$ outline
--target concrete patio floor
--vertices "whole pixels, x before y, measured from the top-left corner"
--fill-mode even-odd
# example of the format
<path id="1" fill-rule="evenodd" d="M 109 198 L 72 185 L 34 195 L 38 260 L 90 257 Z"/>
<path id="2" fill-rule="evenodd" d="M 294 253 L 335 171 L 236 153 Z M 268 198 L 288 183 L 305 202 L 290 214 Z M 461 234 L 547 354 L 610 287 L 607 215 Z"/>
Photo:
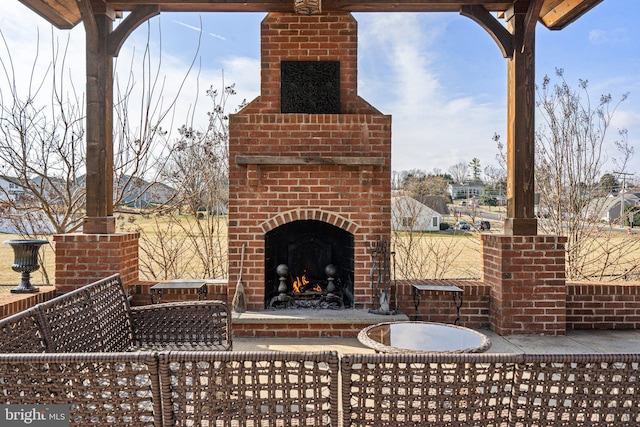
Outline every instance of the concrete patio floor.
<path id="1" fill-rule="evenodd" d="M 568 331 L 565 336 L 547 336 L 533 335 L 501 336 L 489 330 L 478 330 L 488 337 L 492 344 L 487 353 L 528 353 L 532 354 L 595 353 L 640 353 L 640 330 L 584 330 Z M 373 350 L 364 346 L 355 338 L 348 339 L 342 338 L 257 338 L 235 337 L 233 341 L 233 349 L 237 351 L 318 351 L 335 350 L 340 354 L 367 353 L 373 353 Z"/>

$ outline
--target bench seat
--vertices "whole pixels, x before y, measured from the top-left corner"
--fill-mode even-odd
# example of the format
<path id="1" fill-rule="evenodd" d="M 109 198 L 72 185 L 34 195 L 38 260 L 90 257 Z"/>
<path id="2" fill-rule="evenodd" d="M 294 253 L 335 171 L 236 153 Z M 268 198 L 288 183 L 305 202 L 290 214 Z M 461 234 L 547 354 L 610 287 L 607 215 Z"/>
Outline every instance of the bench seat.
<path id="1" fill-rule="evenodd" d="M 169 303 L 138 307 L 131 307 L 119 275 L 116 274 L 39 304 L 27 310 L 0 321 L 0 353 L 30 353 L 45 352 L 52 353 L 117 352 L 147 350 L 204 350 L 227 351 L 232 350 L 232 330 L 230 309 L 225 302 L 215 300 Z"/>

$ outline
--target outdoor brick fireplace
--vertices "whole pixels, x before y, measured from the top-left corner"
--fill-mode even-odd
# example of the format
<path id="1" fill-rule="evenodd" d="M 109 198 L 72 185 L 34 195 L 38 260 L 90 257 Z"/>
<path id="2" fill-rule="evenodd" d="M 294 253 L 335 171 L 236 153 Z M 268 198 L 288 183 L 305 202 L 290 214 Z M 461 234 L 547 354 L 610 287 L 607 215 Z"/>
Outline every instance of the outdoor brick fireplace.
<path id="1" fill-rule="evenodd" d="M 271 13 L 263 20 L 261 28 L 261 95 L 240 112 L 230 117 L 229 182 L 229 297 L 233 295 L 240 272 L 243 243 L 245 248 L 242 276 L 249 310 L 262 310 L 270 306 L 281 282 L 278 266 L 287 264 L 286 284 L 290 290 L 294 277 L 306 275 L 308 281 L 325 286 L 329 275 L 337 282 L 346 307 L 372 309 L 371 272 L 371 247 L 390 237 L 391 117 L 381 113 L 357 95 L 357 23 L 349 13 L 311 16 Z"/>

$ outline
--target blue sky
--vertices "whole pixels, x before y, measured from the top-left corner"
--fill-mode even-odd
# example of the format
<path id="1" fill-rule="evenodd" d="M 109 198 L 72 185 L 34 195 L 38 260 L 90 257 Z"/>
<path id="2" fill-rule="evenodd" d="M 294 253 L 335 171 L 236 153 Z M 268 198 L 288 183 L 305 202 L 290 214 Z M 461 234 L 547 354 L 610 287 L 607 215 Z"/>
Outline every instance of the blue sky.
<path id="1" fill-rule="evenodd" d="M 454 13 L 408 14 L 362 14 L 354 14 L 359 24 L 359 94 L 382 112 L 393 116 L 393 170 L 447 170 L 454 164 L 479 158 L 483 167 L 495 163 L 497 148 L 491 138 L 495 132 L 506 138 L 506 61 L 489 35 L 471 20 Z M 161 74 L 166 77 L 165 96 L 171 99 L 195 55 L 198 73 L 192 72 L 180 95 L 176 114 L 170 128 L 192 117 L 196 124 L 206 121 L 206 103 L 202 99 L 205 87 L 219 87 L 223 73 L 226 84 L 235 83 L 238 95 L 229 102 L 234 106 L 244 98 L 251 101 L 259 92 L 259 24 L 265 14 L 227 13 L 163 13 L 135 31 L 125 44 L 118 60 L 117 72 L 122 76 L 128 74 L 131 54 L 140 59 L 149 33 L 153 61 L 161 61 Z M 540 82 L 545 74 L 553 76 L 556 67 L 563 68 L 567 82 L 577 88 L 578 79 L 589 80 L 589 93 L 593 99 L 609 92 L 616 100 L 628 91 L 630 97 L 618 108 L 609 135 L 610 141 L 617 139 L 617 128 L 628 128 L 630 141 L 637 149 L 629 169 L 640 177 L 640 25 L 640 0 L 605 0 L 590 12 L 561 31 L 549 31 L 541 25 L 536 26 L 536 82 Z M 6 0 L 0 3 L 0 27 L 11 52 L 16 68 L 27 66 L 25 73 L 29 72 L 37 45 L 36 28 L 40 33 L 40 53 L 36 74 L 42 76 L 51 44 L 50 38 L 64 41 L 70 36 L 72 47 L 66 61 L 79 85 L 83 85 L 84 59 L 84 32 L 82 25 L 71 31 L 52 30 L 48 24 L 16 0 Z M 617 155 L 612 147 L 606 146 L 609 158 Z M 612 170 L 613 166 L 608 162 L 603 171 Z M 194 108 L 195 95 L 200 93 L 200 99 Z M 196 45 L 201 34 L 200 50 Z M 0 56 L 6 49 L 0 45 Z"/>

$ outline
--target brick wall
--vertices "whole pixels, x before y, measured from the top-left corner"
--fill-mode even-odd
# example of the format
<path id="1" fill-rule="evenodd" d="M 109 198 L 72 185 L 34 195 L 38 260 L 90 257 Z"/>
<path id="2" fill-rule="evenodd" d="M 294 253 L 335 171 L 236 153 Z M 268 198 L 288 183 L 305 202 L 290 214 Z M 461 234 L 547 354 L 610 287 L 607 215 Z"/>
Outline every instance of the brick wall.
<path id="1" fill-rule="evenodd" d="M 246 244 L 243 278 L 249 310 L 264 309 L 264 237 L 266 232 L 282 224 L 300 219 L 313 219 L 327 222 L 353 234 L 355 247 L 354 296 L 356 306 L 362 308 L 370 301 L 370 255 L 367 247 L 380 239 L 390 239 L 391 118 L 381 114 L 357 95 L 357 23 L 350 14 L 334 14 L 314 16 L 302 16 L 272 13 L 265 18 L 261 26 L 262 81 L 261 96 L 240 112 L 230 117 L 229 211 L 229 300 L 238 279 L 242 243 Z M 285 60 L 325 60 L 340 61 L 340 96 L 341 114 L 280 114 L 280 63 Z"/>
<path id="2" fill-rule="evenodd" d="M 607 283 L 583 282 L 579 283 L 567 283 L 567 329 L 638 329 L 640 325 L 640 283 L 635 282 Z"/>
<path id="3" fill-rule="evenodd" d="M 54 235 L 56 255 L 56 273 L 55 282 L 57 291 L 66 292 L 116 273 L 120 274 L 125 286 L 138 282 L 138 249 L 139 233 L 93 234 L 75 234 Z"/>
<path id="4" fill-rule="evenodd" d="M 39 293 L 27 294 L 14 294 L 8 292 L 0 295 L 0 319 L 2 319 L 18 313 L 27 309 L 39 303 L 48 301 L 56 296 L 56 290 L 54 286 L 48 286 L 38 285 L 34 287 L 39 289 Z"/>
<path id="5" fill-rule="evenodd" d="M 501 335 L 516 334 L 541 334 L 562 335 L 566 330 L 565 237 L 540 235 L 534 236 L 515 236 L 482 234 L 483 281 L 491 287 L 491 299 L 490 314 L 491 328 Z"/>
<path id="6" fill-rule="evenodd" d="M 490 287 L 481 281 L 465 280 L 397 280 L 398 292 L 398 307 L 400 311 L 408 315 L 413 320 L 447 323 L 453 323 L 456 318 L 456 310 L 451 291 L 421 292 L 419 304 L 416 310 L 412 284 L 452 285 L 463 289 L 463 301 L 460 311 L 460 324 L 464 327 L 489 329 L 490 323 L 489 319 L 490 299 Z"/>

